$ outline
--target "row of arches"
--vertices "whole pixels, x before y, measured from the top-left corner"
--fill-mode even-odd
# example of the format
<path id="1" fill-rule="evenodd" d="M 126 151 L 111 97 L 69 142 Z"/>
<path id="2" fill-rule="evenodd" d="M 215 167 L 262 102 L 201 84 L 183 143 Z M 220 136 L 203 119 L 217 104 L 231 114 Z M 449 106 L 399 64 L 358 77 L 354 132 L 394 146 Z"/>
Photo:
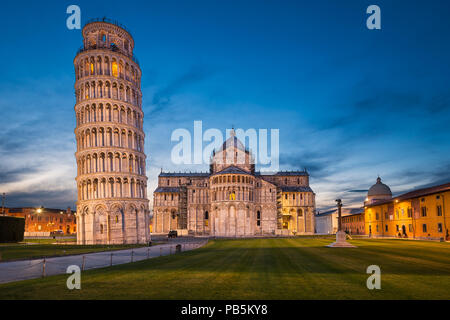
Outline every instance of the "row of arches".
<path id="1" fill-rule="evenodd" d="M 254 201 L 254 193 L 253 188 L 245 187 L 216 187 L 212 189 L 212 201 Z"/>
<path id="2" fill-rule="evenodd" d="M 123 50 L 127 54 L 131 54 L 133 49 L 133 40 L 128 38 L 127 36 L 122 35 L 118 35 L 109 31 L 102 30 L 100 31 L 92 32 L 88 34 L 84 40 L 84 48 L 94 49 L 101 48 L 116 49 Z"/>
<path id="3" fill-rule="evenodd" d="M 75 64 L 75 72 L 77 80 L 90 76 L 98 76 L 102 75 L 111 76 L 129 81 L 133 83 L 137 86 L 140 86 L 141 76 L 138 67 L 131 64 L 115 55 L 108 55 L 104 54 L 95 56 L 81 57 L 79 59 Z"/>
<path id="4" fill-rule="evenodd" d="M 136 243 L 146 243 L 148 235 L 148 226 L 149 220 L 148 211 L 144 205 L 140 204 L 141 200 L 135 200 L 131 203 L 123 206 L 123 203 L 114 203 L 111 205 L 99 204 L 90 208 L 87 206 L 80 210 L 77 232 L 77 240 L 78 244 L 113 244 Z"/>
<path id="5" fill-rule="evenodd" d="M 139 90 L 117 81 L 107 81 L 97 80 L 95 81 L 86 81 L 81 83 L 77 85 L 75 92 L 76 100 L 77 103 L 85 100 L 92 99 L 105 98 L 123 101 L 134 105 L 140 107 L 141 105 L 141 95 L 139 92 Z"/>
<path id="6" fill-rule="evenodd" d="M 77 144 L 77 152 L 87 148 L 98 147 L 118 147 L 131 149 L 142 153 L 144 149 L 144 137 L 141 135 L 131 130 L 122 129 L 115 127 L 96 127 L 92 128 L 89 128 L 85 130 L 79 130 L 76 136 Z"/>
<path id="7" fill-rule="evenodd" d="M 78 182 L 78 201 L 87 200 L 113 198 L 146 198 L 146 184 L 143 180 L 131 178 L 110 177 L 108 178 L 98 178 L 82 180 Z"/>
<path id="8" fill-rule="evenodd" d="M 238 183 L 253 184 L 253 178 L 247 175 L 227 175 L 223 176 L 218 176 L 213 178 L 212 181 L 213 184 L 232 183 Z"/>
<path id="9" fill-rule="evenodd" d="M 125 172 L 134 174 L 145 175 L 145 160 L 143 156 L 126 153 L 101 152 L 99 153 L 94 153 L 81 156 L 77 160 L 78 175 L 106 172 Z"/>
<path id="10" fill-rule="evenodd" d="M 140 111 L 133 110 L 132 108 L 123 106 L 124 105 L 119 106 L 115 104 L 113 105 L 108 103 L 104 106 L 101 102 L 98 105 L 94 103 L 90 105 L 80 106 L 76 112 L 76 120 L 77 126 L 89 123 L 96 122 L 112 122 L 126 124 L 143 130 L 143 117 Z"/>

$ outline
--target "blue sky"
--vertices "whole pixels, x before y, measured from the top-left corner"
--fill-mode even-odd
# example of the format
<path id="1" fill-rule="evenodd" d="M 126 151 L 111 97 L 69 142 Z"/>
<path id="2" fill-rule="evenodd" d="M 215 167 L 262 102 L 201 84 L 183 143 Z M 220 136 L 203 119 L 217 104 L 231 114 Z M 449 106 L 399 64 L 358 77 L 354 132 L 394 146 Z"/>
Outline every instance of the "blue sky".
<path id="1" fill-rule="evenodd" d="M 76 197 L 76 177 L 75 153 L 74 76 L 73 59 L 82 42 L 81 31 L 66 29 L 66 7 L 72 4 L 80 5 L 83 23 L 92 18 L 105 16 L 121 22 L 130 30 L 135 40 L 135 53 L 141 64 L 144 119 L 146 138 L 148 193 L 151 198 L 160 168 L 167 170 L 207 170 L 207 166 L 176 166 L 168 161 L 173 144 L 170 140 L 172 131 L 178 128 L 193 130 L 193 120 L 202 120 L 204 129 L 217 128 L 223 131 L 233 125 L 238 128 L 275 128 L 280 130 L 280 163 L 283 170 L 307 168 L 311 175 L 311 185 L 317 196 L 317 207 L 323 209 L 334 205 L 334 198 L 341 197 L 346 205 L 360 205 L 368 188 L 374 183 L 378 174 L 397 193 L 425 185 L 450 182 L 450 89 L 448 85 L 450 76 L 449 3 L 445 1 L 204 1 L 130 1 L 59 1 L 49 2 L 25 1 L 3 3 L 0 15 L 2 34 L 0 93 L 1 126 L 0 137 L 0 192 L 7 192 L 7 206 L 75 207 Z M 365 10 L 372 3 L 381 7 L 382 30 L 367 30 Z"/>

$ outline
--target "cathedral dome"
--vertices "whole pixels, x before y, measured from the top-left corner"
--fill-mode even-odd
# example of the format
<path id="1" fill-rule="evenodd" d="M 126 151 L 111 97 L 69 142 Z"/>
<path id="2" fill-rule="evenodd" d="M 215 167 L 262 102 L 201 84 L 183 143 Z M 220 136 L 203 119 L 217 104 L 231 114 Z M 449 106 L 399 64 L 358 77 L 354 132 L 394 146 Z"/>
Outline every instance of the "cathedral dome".
<path id="1" fill-rule="evenodd" d="M 388 199 L 392 198 L 392 193 L 389 187 L 385 184 L 381 182 L 381 178 L 379 177 L 378 176 L 377 181 L 374 185 L 372 185 L 368 191 L 368 196 L 369 200 L 372 199 Z"/>
<path id="2" fill-rule="evenodd" d="M 222 146 L 222 150 L 226 150 L 229 147 L 235 147 L 238 149 L 246 151 L 245 150 L 245 148 L 243 144 L 236 136 L 235 130 L 233 128 L 230 133 L 230 137 L 224 142 Z"/>

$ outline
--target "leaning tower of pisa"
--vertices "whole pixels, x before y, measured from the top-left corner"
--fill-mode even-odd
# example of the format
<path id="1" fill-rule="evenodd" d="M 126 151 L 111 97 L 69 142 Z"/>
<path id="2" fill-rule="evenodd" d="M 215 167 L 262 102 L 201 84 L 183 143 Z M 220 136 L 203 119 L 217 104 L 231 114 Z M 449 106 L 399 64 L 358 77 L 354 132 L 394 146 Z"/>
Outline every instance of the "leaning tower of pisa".
<path id="1" fill-rule="evenodd" d="M 146 156 L 144 152 L 144 143 L 142 97 L 140 88 L 141 72 L 138 62 L 133 54 L 134 41 L 130 33 L 122 25 L 105 19 L 89 21 L 82 30 L 83 45 L 77 53 L 74 62 L 76 80 L 75 85 L 76 102 L 75 106 L 76 120 L 75 134 L 77 143 L 76 159 L 77 163 L 77 175 L 76 180 L 78 193 L 77 206 L 77 244 L 106 244 L 143 243 L 148 240 L 149 228 L 149 207 L 146 190 L 147 180 L 145 170 Z"/>

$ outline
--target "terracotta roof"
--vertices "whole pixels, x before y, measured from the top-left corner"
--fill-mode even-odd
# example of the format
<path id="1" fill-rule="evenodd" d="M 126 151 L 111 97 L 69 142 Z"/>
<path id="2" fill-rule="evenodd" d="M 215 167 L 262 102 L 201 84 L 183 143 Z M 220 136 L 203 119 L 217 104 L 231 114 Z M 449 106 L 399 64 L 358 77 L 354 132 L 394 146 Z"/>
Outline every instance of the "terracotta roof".
<path id="1" fill-rule="evenodd" d="M 450 190 L 450 183 L 446 183 L 446 184 L 424 188 L 411 191 L 400 195 L 391 199 L 387 200 L 378 201 L 370 204 L 365 205 L 369 207 L 395 202 L 393 201 L 397 200 L 402 201 L 408 199 L 416 198 L 421 197 L 428 195 L 442 192 Z"/>

